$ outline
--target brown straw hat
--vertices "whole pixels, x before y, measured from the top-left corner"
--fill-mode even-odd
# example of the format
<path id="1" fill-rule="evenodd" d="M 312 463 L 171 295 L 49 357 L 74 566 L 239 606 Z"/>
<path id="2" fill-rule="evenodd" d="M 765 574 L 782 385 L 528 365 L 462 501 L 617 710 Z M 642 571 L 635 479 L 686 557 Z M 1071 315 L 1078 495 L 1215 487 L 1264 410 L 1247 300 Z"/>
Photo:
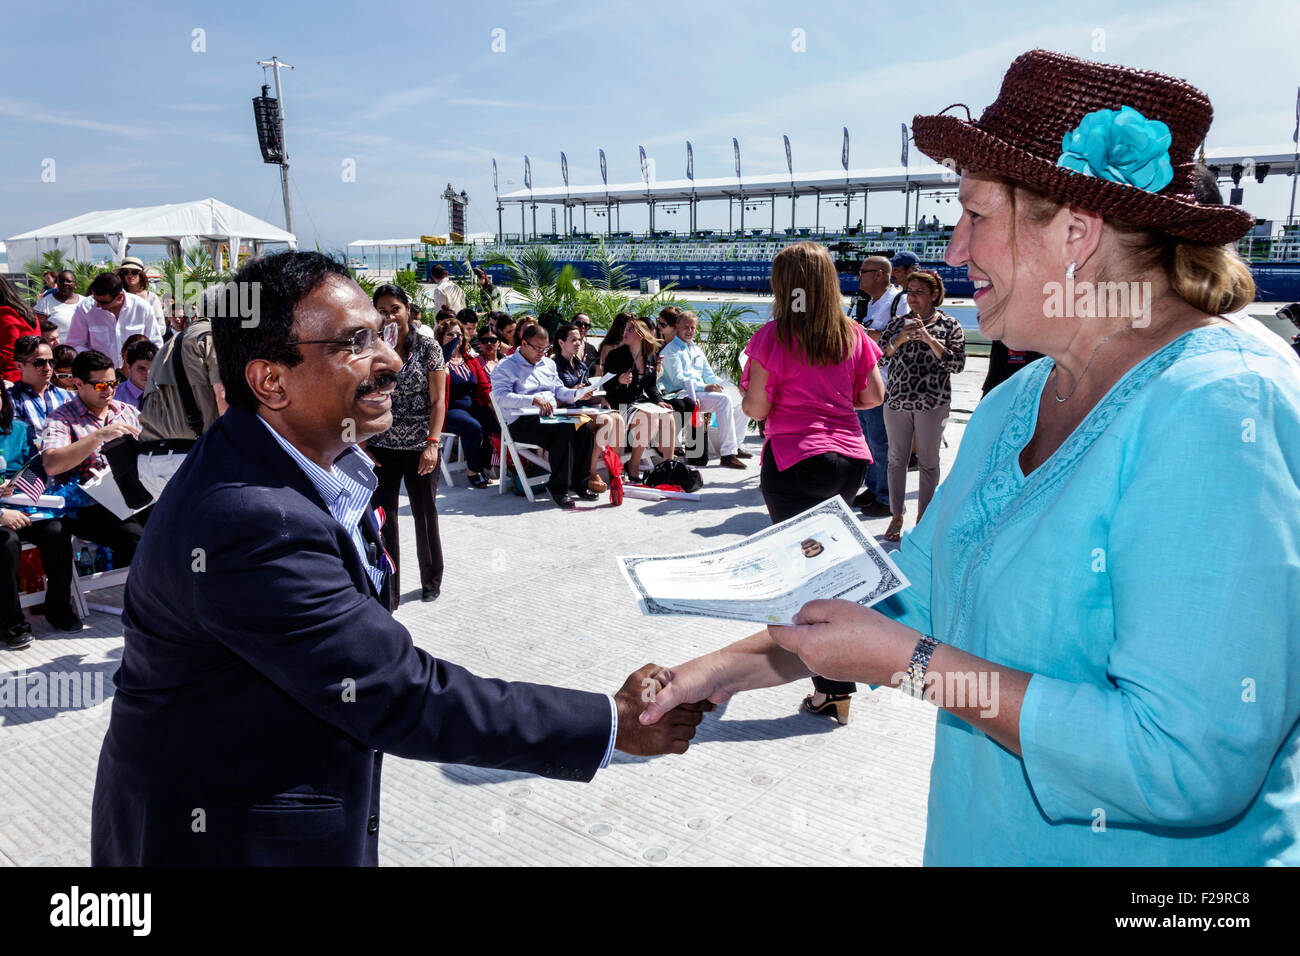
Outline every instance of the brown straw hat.
<path id="1" fill-rule="evenodd" d="M 915 116 L 912 129 L 916 146 L 931 158 L 959 169 L 1002 177 L 1045 194 L 1058 201 L 1095 211 L 1109 218 L 1202 243 L 1225 244 L 1243 236 L 1255 223 L 1251 214 L 1228 205 L 1198 205 L 1193 192 L 1194 153 L 1208 132 L 1213 113 L 1207 95 L 1184 81 L 1163 74 L 1085 60 L 1038 49 L 1018 56 L 1007 70 L 998 97 L 975 122 L 947 115 Z"/>

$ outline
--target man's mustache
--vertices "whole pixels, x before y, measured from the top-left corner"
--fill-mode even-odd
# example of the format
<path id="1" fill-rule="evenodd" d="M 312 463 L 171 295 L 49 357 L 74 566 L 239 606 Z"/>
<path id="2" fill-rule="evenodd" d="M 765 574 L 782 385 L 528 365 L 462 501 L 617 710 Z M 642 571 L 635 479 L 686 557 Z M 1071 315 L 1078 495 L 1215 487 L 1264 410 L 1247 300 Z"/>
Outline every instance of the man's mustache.
<path id="1" fill-rule="evenodd" d="M 357 398 L 360 399 L 373 392 L 384 390 L 395 384 L 397 377 L 396 372 L 386 371 L 379 374 L 372 379 L 368 379 L 359 385 L 357 391 Z"/>

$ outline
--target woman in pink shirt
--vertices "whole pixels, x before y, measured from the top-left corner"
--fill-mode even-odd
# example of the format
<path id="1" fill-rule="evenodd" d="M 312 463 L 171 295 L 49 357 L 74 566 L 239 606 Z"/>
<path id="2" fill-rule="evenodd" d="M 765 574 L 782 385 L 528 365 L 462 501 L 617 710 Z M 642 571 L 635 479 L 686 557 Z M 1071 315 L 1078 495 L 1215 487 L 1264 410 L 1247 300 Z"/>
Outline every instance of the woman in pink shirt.
<path id="1" fill-rule="evenodd" d="M 760 487 L 773 523 L 782 522 L 838 494 L 850 506 L 872 459 L 855 410 L 881 405 L 885 388 L 877 365 L 882 353 L 858 324 L 844 315 L 835 265 L 824 245 L 802 241 L 786 247 L 775 258 L 772 269 L 773 319 L 757 331 L 746 348 L 749 359 L 741 379 L 744 412 L 752 419 L 765 422 Z M 815 693 L 804 699 L 803 708 L 811 713 L 832 715 L 844 725 L 855 684 L 814 677 Z"/>

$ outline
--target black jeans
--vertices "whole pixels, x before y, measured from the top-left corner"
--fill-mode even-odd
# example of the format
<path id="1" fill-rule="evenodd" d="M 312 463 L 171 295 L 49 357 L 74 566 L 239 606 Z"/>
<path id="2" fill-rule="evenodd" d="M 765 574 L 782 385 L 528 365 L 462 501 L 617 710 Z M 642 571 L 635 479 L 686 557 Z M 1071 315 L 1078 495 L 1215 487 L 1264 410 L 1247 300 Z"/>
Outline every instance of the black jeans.
<path id="1" fill-rule="evenodd" d="M 760 488 L 772 522 L 778 523 L 809 509 L 835 495 L 839 495 L 850 507 L 860 487 L 867 468 L 867 460 L 851 458 L 831 451 L 803 459 L 784 471 L 777 468 L 769 442 L 764 445 L 761 462 Z M 854 693 L 856 689 L 855 683 L 834 681 L 814 675 L 813 680 L 816 691 L 829 695 Z"/>
<path id="2" fill-rule="evenodd" d="M 4 616 L 0 624 L 0 630 L 10 630 L 26 622 L 20 603 L 21 597 L 18 575 L 22 543 L 33 543 L 39 549 L 47 583 L 45 603 L 46 615 L 52 614 L 67 619 L 73 616 L 71 599 L 72 551 L 70 533 L 57 518 L 33 523 L 16 531 L 0 525 L 0 615 Z"/>
<path id="3" fill-rule="evenodd" d="M 129 565 L 143 533 L 143 525 L 152 508 L 147 508 L 124 520 L 117 518 L 115 514 L 103 506 L 97 504 L 92 506 L 78 508 L 75 517 L 61 519 L 63 524 L 73 535 L 111 549 L 113 553 L 113 565 L 115 569 Z"/>
<path id="4" fill-rule="evenodd" d="M 577 429 L 569 422 L 543 423 L 535 416 L 522 416 L 509 424 L 510 435 L 516 441 L 543 446 L 547 451 L 551 473 L 547 486 L 553 495 L 562 495 L 571 490 L 585 490 L 591 475 L 590 467 L 594 436 L 593 424 L 589 421 Z M 510 480 L 504 468 L 501 473 L 502 480 Z"/>
<path id="5" fill-rule="evenodd" d="M 371 446 L 365 450 L 375 462 L 378 485 L 372 496 L 371 506 L 384 508 L 385 520 L 381 533 L 383 542 L 394 564 L 392 596 L 392 610 L 396 609 L 401 600 L 400 553 L 398 507 L 399 487 L 405 482 L 416 530 L 416 548 L 422 595 L 439 595 L 444 571 L 444 561 L 440 538 L 436 505 L 436 492 L 441 468 L 436 467 L 427 475 L 419 475 L 418 468 L 423 449 L 405 451 L 384 449 Z"/>

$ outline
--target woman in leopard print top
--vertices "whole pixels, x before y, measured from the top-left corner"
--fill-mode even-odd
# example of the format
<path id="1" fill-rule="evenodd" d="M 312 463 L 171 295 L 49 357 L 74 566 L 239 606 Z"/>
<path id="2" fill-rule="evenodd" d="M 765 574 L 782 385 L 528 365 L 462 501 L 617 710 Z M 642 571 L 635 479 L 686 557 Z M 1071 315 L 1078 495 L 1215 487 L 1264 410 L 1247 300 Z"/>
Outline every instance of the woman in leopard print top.
<path id="1" fill-rule="evenodd" d="M 908 463 L 914 435 L 920 474 L 917 521 L 928 506 L 939 480 L 939 451 L 951 403 L 951 376 L 962 371 L 965 363 L 964 331 L 957 320 L 937 309 L 944 297 L 943 282 L 935 272 L 917 271 L 908 277 L 906 291 L 909 313 L 891 319 L 880 335 L 885 354 L 881 364 L 888 374 L 884 413 L 889 446 L 888 478 L 892 519 L 884 537 L 892 542 L 901 539 Z"/>

